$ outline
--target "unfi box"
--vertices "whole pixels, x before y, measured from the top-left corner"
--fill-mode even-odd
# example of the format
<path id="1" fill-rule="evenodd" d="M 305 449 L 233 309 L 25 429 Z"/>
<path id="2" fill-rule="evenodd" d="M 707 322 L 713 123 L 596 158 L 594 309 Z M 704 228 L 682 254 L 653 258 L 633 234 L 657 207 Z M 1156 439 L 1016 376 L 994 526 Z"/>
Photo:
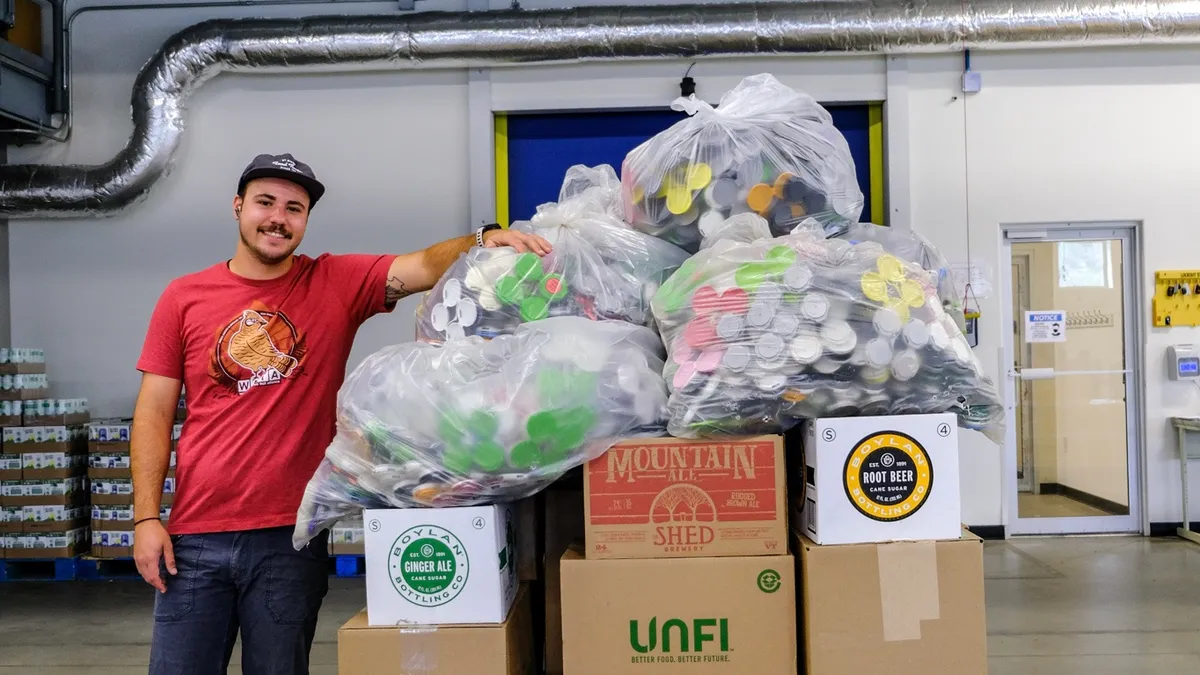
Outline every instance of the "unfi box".
<path id="1" fill-rule="evenodd" d="M 499 623 L 504 621 L 518 588 L 515 554 L 514 514 L 511 505 L 426 509 L 376 509 L 364 511 L 367 605 L 369 625 L 421 624 L 426 625 Z"/>
<path id="2" fill-rule="evenodd" d="M 932 414 L 819 419 L 806 422 L 804 433 L 805 490 L 793 490 L 800 496 L 793 508 L 800 509 L 801 529 L 812 541 L 823 545 L 879 542 L 883 541 L 957 539 L 961 532 L 961 507 L 957 425 L 955 414 Z"/>
<path id="3" fill-rule="evenodd" d="M 787 552 L 786 470 L 782 435 L 749 438 L 694 441 L 671 438 L 632 439 L 621 442 L 587 465 L 584 475 L 586 557 L 596 559 L 627 558 L 664 558 L 773 555 Z"/>
<path id="4" fill-rule="evenodd" d="M 744 675 L 791 675 L 797 672 L 795 564 L 791 555 L 677 559 L 585 559 L 579 549 L 569 549 L 561 560 L 564 674 L 569 675 L 622 675 L 628 673 L 682 673 Z"/>

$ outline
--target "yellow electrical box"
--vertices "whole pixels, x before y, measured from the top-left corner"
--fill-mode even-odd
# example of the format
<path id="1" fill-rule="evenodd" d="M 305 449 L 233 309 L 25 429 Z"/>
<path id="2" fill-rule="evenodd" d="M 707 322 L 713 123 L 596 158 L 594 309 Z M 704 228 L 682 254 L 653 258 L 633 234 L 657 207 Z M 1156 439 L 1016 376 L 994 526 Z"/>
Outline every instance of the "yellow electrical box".
<path id="1" fill-rule="evenodd" d="M 1184 326 L 1200 326 L 1200 270 L 1176 270 L 1174 271 L 1155 271 L 1155 290 L 1152 302 L 1152 309 L 1154 316 L 1154 326 L 1161 327 Z"/>

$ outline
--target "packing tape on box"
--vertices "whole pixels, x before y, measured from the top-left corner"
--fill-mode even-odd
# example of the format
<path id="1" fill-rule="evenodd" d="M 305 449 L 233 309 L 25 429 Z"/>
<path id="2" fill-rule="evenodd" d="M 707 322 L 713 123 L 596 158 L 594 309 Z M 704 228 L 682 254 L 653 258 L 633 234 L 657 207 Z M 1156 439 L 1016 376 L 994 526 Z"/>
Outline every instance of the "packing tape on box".
<path id="1" fill-rule="evenodd" d="M 440 672 L 438 666 L 438 627 L 423 625 L 400 625 L 396 628 L 404 638 L 395 642 L 401 651 L 391 662 L 398 665 L 397 675 L 429 675 Z"/>
<path id="2" fill-rule="evenodd" d="M 884 642 L 921 640 L 921 621 L 940 619 L 939 581 L 936 542 L 924 541 L 920 542 L 900 542 L 881 544 L 876 547 L 878 559 Z"/>

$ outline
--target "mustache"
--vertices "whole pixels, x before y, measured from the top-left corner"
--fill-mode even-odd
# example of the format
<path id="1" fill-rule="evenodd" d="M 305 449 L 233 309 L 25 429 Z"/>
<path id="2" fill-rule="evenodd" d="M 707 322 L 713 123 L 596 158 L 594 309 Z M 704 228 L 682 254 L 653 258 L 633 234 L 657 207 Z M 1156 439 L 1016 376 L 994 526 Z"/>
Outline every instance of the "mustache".
<path id="1" fill-rule="evenodd" d="M 292 234 L 284 228 L 278 227 L 262 227 L 257 229 L 261 233 L 273 233 L 282 234 L 287 240 L 293 238 Z"/>

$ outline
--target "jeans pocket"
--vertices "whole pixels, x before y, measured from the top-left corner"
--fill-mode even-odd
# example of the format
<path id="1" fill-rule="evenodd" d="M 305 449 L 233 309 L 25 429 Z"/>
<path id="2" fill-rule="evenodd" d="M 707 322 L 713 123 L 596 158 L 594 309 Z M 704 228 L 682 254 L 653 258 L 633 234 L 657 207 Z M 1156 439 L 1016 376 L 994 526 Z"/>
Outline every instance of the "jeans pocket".
<path id="1" fill-rule="evenodd" d="M 306 548 L 299 551 L 291 550 L 276 552 L 269 557 L 267 563 L 266 603 L 268 611 L 276 623 L 284 625 L 302 625 L 315 617 L 327 590 L 328 582 L 327 557 L 316 555 Z"/>
<path id="2" fill-rule="evenodd" d="M 199 536 L 179 536 L 171 538 L 176 563 L 177 575 L 169 574 L 164 560 L 159 561 L 159 574 L 166 584 L 167 589 L 166 593 L 155 592 L 154 616 L 156 621 L 175 622 L 183 619 L 194 609 L 196 577 L 199 573 L 200 559 L 204 546 L 204 539 Z"/>

